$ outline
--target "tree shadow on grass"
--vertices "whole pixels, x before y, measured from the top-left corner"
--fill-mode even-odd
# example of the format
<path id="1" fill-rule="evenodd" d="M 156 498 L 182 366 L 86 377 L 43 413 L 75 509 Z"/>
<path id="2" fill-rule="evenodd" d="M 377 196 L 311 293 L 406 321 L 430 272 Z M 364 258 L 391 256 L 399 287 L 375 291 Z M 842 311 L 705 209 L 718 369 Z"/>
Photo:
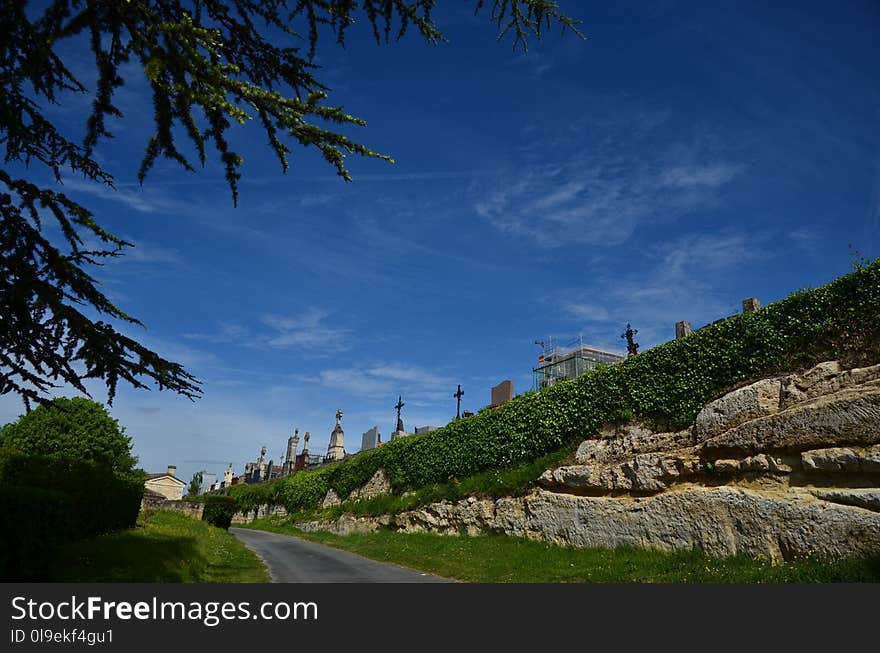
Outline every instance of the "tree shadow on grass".
<path id="1" fill-rule="evenodd" d="M 61 550 L 50 568 L 50 580 L 57 582 L 191 582 L 197 581 L 206 564 L 199 551 L 196 537 L 151 532 L 143 529 L 134 530 L 67 545 Z"/>

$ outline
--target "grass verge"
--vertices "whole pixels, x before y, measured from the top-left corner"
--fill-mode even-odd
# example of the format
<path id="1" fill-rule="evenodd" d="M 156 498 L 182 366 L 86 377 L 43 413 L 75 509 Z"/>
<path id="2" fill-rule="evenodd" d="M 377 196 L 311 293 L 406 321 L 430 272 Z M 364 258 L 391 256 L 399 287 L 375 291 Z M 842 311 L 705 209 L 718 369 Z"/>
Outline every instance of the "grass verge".
<path id="1" fill-rule="evenodd" d="M 631 548 L 605 549 L 574 549 L 503 535 L 469 536 L 444 536 L 425 534 L 406 534 L 384 531 L 361 535 L 340 536 L 328 533 L 304 533 L 286 522 L 261 520 L 250 527 L 299 537 L 355 553 L 371 559 L 399 564 L 444 577 L 470 582 L 497 583 L 628 582 L 674 583 L 781 583 L 880 582 L 880 556 L 864 559 L 822 560 L 810 553 L 790 562 L 774 563 L 764 557 L 737 556 L 726 558 L 712 558 L 698 551 L 676 552 L 672 553 Z"/>
<path id="2" fill-rule="evenodd" d="M 58 582 L 171 582 L 206 583 L 269 582 L 269 575 L 263 563 L 235 537 L 224 530 L 172 511 L 160 511 L 153 513 L 141 513 L 135 528 L 63 546 L 54 560 L 50 570 L 50 580 Z"/>

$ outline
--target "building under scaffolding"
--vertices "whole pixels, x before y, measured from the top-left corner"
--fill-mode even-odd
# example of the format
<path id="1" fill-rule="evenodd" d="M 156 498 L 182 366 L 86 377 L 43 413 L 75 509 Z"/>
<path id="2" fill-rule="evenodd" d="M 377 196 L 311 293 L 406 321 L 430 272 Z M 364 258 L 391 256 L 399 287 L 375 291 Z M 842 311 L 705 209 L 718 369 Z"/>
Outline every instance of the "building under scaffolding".
<path id="1" fill-rule="evenodd" d="M 538 359 L 538 364 L 533 370 L 533 388 L 537 391 L 550 386 L 561 380 L 576 378 L 582 374 L 601 365 L 610 364 L 624 360 L 624 356 L 584 345 L 581 338 L 577 338 L 564 348 L 556 346 L 551 339 L 548 344 L 539 341 L 535 343 L 542 346 L 542 353 Z"/>

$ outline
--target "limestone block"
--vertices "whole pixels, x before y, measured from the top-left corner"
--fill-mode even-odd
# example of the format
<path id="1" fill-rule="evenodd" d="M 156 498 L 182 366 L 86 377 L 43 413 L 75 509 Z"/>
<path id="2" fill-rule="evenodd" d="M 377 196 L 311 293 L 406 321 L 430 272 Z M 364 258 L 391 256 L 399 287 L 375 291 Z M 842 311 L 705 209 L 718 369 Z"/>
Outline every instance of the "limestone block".
<path id="1" fill-rule="evenodd" d="M 622 464 L 612 471 L 614 488 L 619 490 L 624 489 L 642 491 L 657 491 L 665 489 L 680 475 L 679 459 L 675 457 L 656 454 L 639 454 L 632 460 Z"/>
<path id="2" fill-rule="evenodd" d="M 816 386 L 820 386 L 827 383 L 842 373 L 839 362 L 835 361 L 826 361 L 818 364 L 803 374 L 796 377 L 795 384 L 803 390 L 808 390 Z"/>
<path id="3" fill-rule="evenodd" d="M 803 374 L 784 377 L 782 381 L 781 400 L 782 407 L 788 407 L 800 402 L 825 394 L 829 394 L 841 389 L 840 379 L 842 371 L 837 361 L 826 361 L 818 364 Z"/>
<path id="4" fill-rule="evenodd" d="M 802 465 L 805 471 L 867 473 L 880 473 L 880 444 L 866 448 L 836 447 L 806 451 L 801 454 Z"/>
<path id="5" fill-rule="evenodd" d="M 691 445 L 692 437 L 690 429 L 677 432 L 663 433 L 656 433 L 639 424 L 631 424 L 620 427 L 606 426 L 601 430 L 599 439 L 584 440 L 578 447 L 575 454 L 576 463 L 585 464 L 618 462 L 639 453 L 648 453 L 678 449 Z"/>
<path id="6" fill-rule="evenodd" d="M 716 471 L 721 474 L 733 474 L 739 472 L 739 467 L 740 461 L 735 459 L 719 459 L 714 462 L 713 466 Z"/>
<path id="7" fill-rule="evenodd" d="M 824 503 L 795 496 L 789 498 L 763 495 L 739 488 L 719 487 L 715 488 L 696 488 L 635 499 L 608 497 L 589 497 L 558 494 L 539 490 L 525 498 L 526 527 L 533 537 L 568 546 L 612 548 L 622 546 L 646 547 L 667 550 L 686 550 L 697 547 L 714 556 L 762 554 L 776 560 L 789 559 L 799 552 L 811 550 L 828 557 L 865 556 L 880 553 L 880 514 L 853 507 Z"/>
<path id="8" fill-rule="evenodd" d="M 789 465 L 785 464 L 781 458 L 764 454 L 758 454 L 758 455 L 745 458 L 740 460 L 734 459 L 723 459 L 715 461 L 714 467 L 717 472 L 723 474 L 730 474 L 748 472 L 763 473 L 784 474 L 791 473 L 792 469 Z"/>
<path id="9" fill-rule="evenodd" d="M 578 447 L 575 454 L 575 458 L 579 463 L 596 462 L 604 462 L 603 458 L 608 447 L 607 441 L 603 440 L 584 440 Z"/>
<path id="10" fill-rule="evenodd" d="M 638 422 L 629 422 L 620 425 L 610 424 L 604 424 L 600 430 L 600 437 L 606 439 L 624 438 L 639 441 L 644 439 L 653 435 L 653 431 L 642 424 Z"/>
<path id="11" fill-rule="evenodd" d="M 758 455 L 746 458 L 740 461 L 740 470 L 746 472 L 758 472 L 789 473 L 793 470 L 791 467 L 783 463 L 780 458 L 764 454 L 758 454 Z"/>
<path id="12" fill-rule="evenodd" d="M 813 399 L 820 396 L 834 393 L 846 388 L 877 382 L 880 378 L 880 364 L 868 367 L 849 370 L 841 370 L 839 363 L 835 361 L 827 361 L 819 364 L 810 370 L 801 375 L 791 375 L 782 379 L 781 406 L 785 408 Z"/>
<path id="13" fill-rule="evenodd" d="M 605 466 L 596 464 L 565 466 L 545 472 L 539 479 L 539 484 L 545 487 L 562 486 L 592 491 L 659 491 L 665 489 L 680 476 L 695 473 L 699 470 L 699 461 L 695 456 L 670 454 L 648 453 L 637 455 L 624 462 Z"/>
<path id="14" fill-rule="evenodd" d="M 450 535 L 477 535 L 482 533 L 515 531 L 522 534 L 524 518 L 520 499 L 500 499 L 497 504 L 494 500 L 470 498 L 454 503 L 445 500 L 424 506 L 414 510 L 401 513 L 391 518 L 391 527 L 404 532 L 429 532 Z"/>
<path id="15" fill-rule="evenodd" d="M 880 473 L 880 447 L 876 446 L 866 448 L 861 460 L 861 471 L 865 473 Z"/>
<path id="16" fill-rule="evenodd" d="M 765 454 L 758 454 L 758 455 L 747 458 L 741 461 L 739 466 L 741 471 L 748 472 L 768 472 L 770 469 L 770 458 Z"/>
<path id="17" fill-rule="evenodd" d="M 563 485 L 570 487 L 602 487 L 601 472 L 601 468 L 597 465 L 574 465 L 572 466 L 564 466 L 551 470 L 547 470 L 538 478 L 538 483 L 543 486 Z"/>
<path id="18" fill-rule="evenodd" d="M 844 471 L 856 472 L 859 468 L 858 454 L 852 448 L 826 448 L 817 450 L 808 451 L 801 453 L 802 464 L 805 471 L 839 472 Z"/>
<path id="19" fill-rule="evenodd" d="M 449 502 L 442 501 L 411 511 L 400 513 L 392 518 L 392 523 L 395 528 L 404 532 L 428 532 L 445 533 L 448 522 Z"/>
<path id="20" fill-rule="evenodd" d="M 880 488 L 866 488 L 826 489 L 821 489 L 811 490 L 814 495 L 824 500 L 842 504 L 856 506 L 877 512 L 880 512 Z"/>
<path id="21" fill-rule="evenodd" d="M 819 447 L 847 445 L 872 445 L 880 442 L 880 387 L 862 386 L 843 390 L 828 396 L 820 397 L 807 404 L 799 404 L 775 414 L 751 420 L 705 441 L 702 445 L 703 452 L 709 454 L 716 451 L 735 451 L 751 454 L 777 449 L 801 451 Z"/>
<path id="22" fill-rule="evenodd" d="M 521 537 L 527 536 L 526 523 L 526 516 L 523 501 L 521 497 L 505 497 L 498 499 L 495 503 L 495 516 L 492 525 L 493 532 L 504 533 L 511 535 Z"/>
<path id="23" fill-rule="evenodd" d="M 863 368 L 856 368 L 849 371 L 848 375 L 853 385 L 865 384 L 880 379 L 880 364 L 879 364 Z"/>
<path id="24" fill-rule="evenodd" d="M 369 519 L 347 514 L 340 517 L 336 523 L 336 532 L 340 535 L 345 535 L 374 532 L 380 528 L 380 526 L 377 520 Z"/>
<path id="25" fill-rule="evenodd" d="M 326 508 L 334 506 L 339 505 L 341 502 L 340 498 L 333 488 L 330 488 L 322 500 L 321 505 L 322 508 Z"/>
<path id="26" fill-rule="evenodd" d="M 763 380 L 735 390 L 707 404 L 698 414 L 695 421 L 695 437 L 697 441 L 706 440 L 746 421 L 779 412 L 781 379 L 775 378 Z"/>
<path id="27" fill-rule="evenodd" d="M 390 482 L 385 474 L 384 470 L 378 469 L 375 473 L 363 486 L 352 491 L 348 498 L 350 500 L 366 499 L 392 493 L 392 487 Z"/>
<path id="28" fill-rule="evenodd" d="M 372 517 L 357 517 L 346 513 L 333 521 L 322 520 L 297 523 L 296 526 L 300 529 L 307 532 L 330 532 L 339 535 L 370 533 L 390 526 L 390 517 L 386 516 Z"/>

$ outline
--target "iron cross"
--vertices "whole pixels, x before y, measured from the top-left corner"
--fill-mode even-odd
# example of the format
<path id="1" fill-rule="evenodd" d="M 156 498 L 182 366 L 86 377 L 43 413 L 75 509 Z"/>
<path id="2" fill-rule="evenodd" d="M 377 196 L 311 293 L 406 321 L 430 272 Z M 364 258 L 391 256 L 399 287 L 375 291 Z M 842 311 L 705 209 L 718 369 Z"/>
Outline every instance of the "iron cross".
<path id="1" fill-rule="evenodd" d="M 464 394 L 459 383 L 456 394 L 454 393 L 453 397 L 457 398 L 457 410 L 456 419 L 460 419 L 460 408 L 461 398 Z"/>
<path id="2" fill-rule="evenodd" d="M 638 330 L 632 330 L 630 323 L 627 323 L 627 328 L 624 334 L 620 336 L 627 341 L 628 358 L 638 354 L 639 343 L 634 342 L 634 337 L 638 332 Z"/>

